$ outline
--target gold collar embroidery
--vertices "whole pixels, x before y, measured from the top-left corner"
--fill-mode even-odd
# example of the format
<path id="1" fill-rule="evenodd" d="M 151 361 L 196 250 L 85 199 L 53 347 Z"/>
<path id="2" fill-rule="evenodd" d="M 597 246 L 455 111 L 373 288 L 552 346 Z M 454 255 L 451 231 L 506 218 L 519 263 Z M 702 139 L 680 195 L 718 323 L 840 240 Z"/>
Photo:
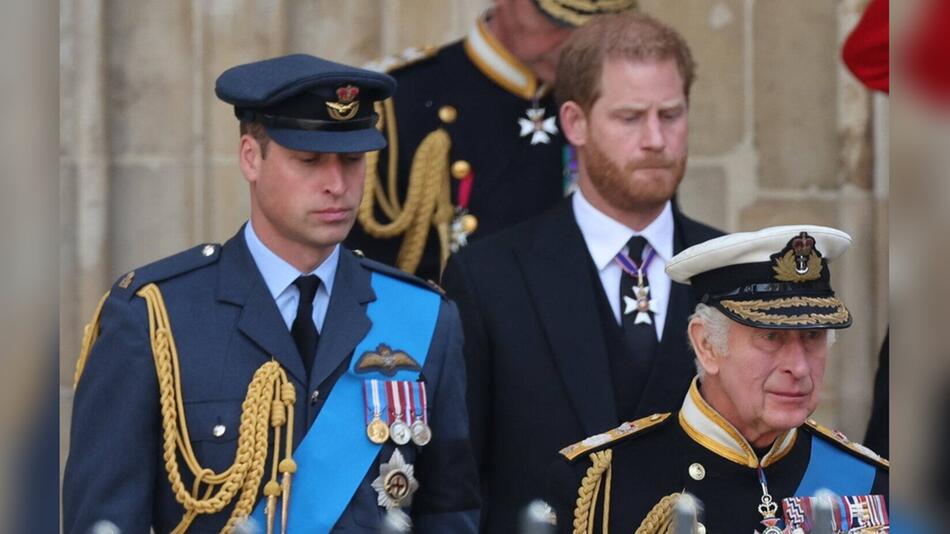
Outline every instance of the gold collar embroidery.
<path id="1" fill-rule="evenodd" d="M 538 96 L 539 82 L 533 73 L 510 53 L 491 33 L 487 26 L 487 21 L 490 14 L 490 10 L 479 17 L 469 32 L 464 42 L 464 49 L 471 60 L 483 73 L 504 89 L 524 99 L 531 99 Z"/>
<path id="2" fill-rule="evenodd" d="M 698 388 L 698 378 L 694 378 L 679 413 L 679 421 L 682 428 L 693 440 L 714 453 L 736 463 L 752 468 L 767 467 L 781 459 L 789 453 L 797 437 L 797 429 L 792 429 L 778 436 L 769 452 L 760 461 L 748 441 L 727 421 L 702 398 Z"/>

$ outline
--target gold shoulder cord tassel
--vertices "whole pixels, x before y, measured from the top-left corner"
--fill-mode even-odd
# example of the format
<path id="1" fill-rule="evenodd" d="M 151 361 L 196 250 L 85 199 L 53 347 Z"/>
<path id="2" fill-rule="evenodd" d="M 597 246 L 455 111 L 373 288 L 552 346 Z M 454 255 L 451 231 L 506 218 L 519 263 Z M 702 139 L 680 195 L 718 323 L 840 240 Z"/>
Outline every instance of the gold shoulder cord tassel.
<path id="1" fill-rule="evenodd" d="M 277 497 L 282 500 L 282 531 L 286 532 L 288 503 L 290 496 L 291 476 L 297 469 L 292 457 L 295 391 L 284 370 L 274 361 L 267 362 L 255 372 L 242 405 L 237 449 L 234 463 L 222 473 L 216 473 L 200 465 L 192 449 L 187 427 L 181 388 L 179 360 L 171 330 L 167 310 L 158 287 L 149 283 L 136 293 L 147 302 L 150 338 L 159 386 L 163 436 L 163 460 L 175 498 L 187 512 L 172 533 L 184 533 L 199 514 L 219 513 L 237 497 L 235 507 L 221 532 L 230 533 L 252 513 L 264 473 L 270 428 L 274 429 L 274 455 L 270 481 L 264 486 L 267 503 L 267 533 L 273 533 Z M 101 302 L 93 320 L 87 327 L 76 375 L 77 384 L 90 349 L 98 334 Z M 179 453 L 195 479 L 190 492 L 182 480 L 178 458 Z M 285 437 L 284 458 L 278 462 L 282 433 Z M 278 473 L 282 474 L 282 481 L 277 483 Z"/>
<path id="2" fill-rule="evenodd" d="M 600 492 L 601 483 L 604 479 L 604 504 L 602 518 L 602 533 L 609 534 L 609 526 L 610 499 L 612 470 L 611 466 L 612 456 L 612 449 L 589 454 L 593 465 L 587 471 L 578 489 L 578 496 L 574 513 L 573 528 L 573 534 L 593 534 L 594 530 L 598 496 Z"/>
<path id="3" fill-rule="evenodd" d="M 405 234 L 397 259 L 397 267 L 410 273 L 415 272 L 421 259 L 431 225 L 436 225 L 439 235 L 443 264 L 448 255 L 448 228 L 453 212 L 449 188 L 449 152 L 451 141 L 447 132 L 442 128 L 435 129 L 423 139 L 413 156 L 404 206 L 399 203 L 397 184 L 398 150 L 394 107 L 391 99 L 387 99 L 381 107 L 377 102 L 377 111 L 381 117 L 379 128 L 386 127 L 389 153 L 386 191 L 383 190 L 378 171 L 379 152 L 372 152 L 367 155 L 364 195 L 358 214 L 358 219 L 368 234 L 379 239 L 386 239 Z M 382 223 L 375 219 L 374 210 L 377 203 L 390 222 Z"/>

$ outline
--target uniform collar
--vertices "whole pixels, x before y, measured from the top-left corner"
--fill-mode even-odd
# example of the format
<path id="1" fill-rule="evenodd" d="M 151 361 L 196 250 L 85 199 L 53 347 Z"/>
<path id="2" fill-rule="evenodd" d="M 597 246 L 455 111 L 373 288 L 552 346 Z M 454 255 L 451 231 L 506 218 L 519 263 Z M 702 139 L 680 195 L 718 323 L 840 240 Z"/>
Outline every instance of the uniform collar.
<path id="1" fill-rule="evenodd" d="M 778 461 L 790 452 L 797 438 L 797 429 L 789 430 L 778 437 L 769 451 L 760 461 L 748 441 L 728 422 L 703 399 L 698 388 L 698 378 L 694 378 L 679 413 L 679 423 L 689 437 L 705 448 L 722 457 L 749 468 L 766 467 Z"/>
<path id="2" fill-rule="evenodd" d="M 673 254 L 673 237 L 674 223 L 671 202 L 667 201 L 666 205 L 658 217 L 640 232 L 636 232 L 595 208 L 583 195 L 579 188 L 574 194 L 572 201 L 576 220 L 598 271 L 603 270 L 627 244 L 630 238 L 636 235 L 644 236 L 661 261 L 668 262 Z"/>
<path id="3" fill-rule="evenodd" d="M 267 247 L 259 238 L 253 228 L 251 221 L 248 221 L 243 232 L 250 253 L 261 274 L 270 293 L 275 299 L 282 293 L 300 276 L 308 274 L 316 274 L 320 279 L 321 283 L 328 295 L 332 295 L 332 290 L 339 261 L 339 244 L 335 247 L 333 251 L 316 269 L 309 273 L 302 273 Z"/>
<path id="4" fill-rule="evenodd" d="M 506 49 L 490 31 L 486 23 L 491 14 L 491 10 L 487 10 L 476 20 L 475 24 L 470 30 L 464 42 L 464 48 L 468 56 L 480 71 L 504 89 L 524 99 L 529 100 L 539 96 L 539 82 L 535 75 Z"/>

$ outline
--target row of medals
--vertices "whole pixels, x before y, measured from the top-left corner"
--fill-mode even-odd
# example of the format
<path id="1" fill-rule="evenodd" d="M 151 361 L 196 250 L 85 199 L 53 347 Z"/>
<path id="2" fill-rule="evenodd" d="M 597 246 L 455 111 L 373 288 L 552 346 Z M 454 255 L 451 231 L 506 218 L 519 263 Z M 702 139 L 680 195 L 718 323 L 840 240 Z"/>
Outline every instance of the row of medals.
<path id="1" fill-rule="evenodd" d="M 414 416 L 411 424 L 407 423 L 401 411 L 395 413 L 394 421 L 389 424 L 382 420 L 380 407 L 378 405 L 373 407 L 373 417 L 367 426 L 366 432 L 370 441 L 376 444 L 382 444 L 390 439 L 397 445 L 406 445 L 411 441 L 416 445 L 421 447 L 427 445 L 431 440 L 431 429 L 425 420 L 424 415 L 415 415 L 415 410 L 406 410 Z M 425 388 L 419 383 L 409 383 L 410 388 L 418 388 L 420 398 L 425 397 Z M 402 391 L 401 382 L 383 382 L 385 388 L 394 385 L 400 396 Z M 377 380 L 369 380 L 374 391 L 374 398 L 377 394 Z M 426 406 L 424 400 L 422 406 Z M 401 405 L 407 406 L 406 402 Z"/>

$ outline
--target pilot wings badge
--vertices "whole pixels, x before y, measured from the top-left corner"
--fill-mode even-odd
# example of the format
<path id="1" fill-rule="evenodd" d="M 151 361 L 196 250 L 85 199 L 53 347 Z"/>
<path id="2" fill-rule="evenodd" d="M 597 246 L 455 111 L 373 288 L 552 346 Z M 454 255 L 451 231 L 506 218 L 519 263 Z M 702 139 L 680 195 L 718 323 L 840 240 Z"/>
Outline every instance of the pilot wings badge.
<path id="1" fill-rule="evenodd" d="M 378 372 L 386 376 L 394 376 L 397 370 L 421 371 L 422 369 L 418 362 L 407 353 L 401 350 L 394 350 L 386 344 L 379 344 L 375 351 L 367 351 L 362 354 L 355 367 L 356 372 L 361 373 Z"/>

